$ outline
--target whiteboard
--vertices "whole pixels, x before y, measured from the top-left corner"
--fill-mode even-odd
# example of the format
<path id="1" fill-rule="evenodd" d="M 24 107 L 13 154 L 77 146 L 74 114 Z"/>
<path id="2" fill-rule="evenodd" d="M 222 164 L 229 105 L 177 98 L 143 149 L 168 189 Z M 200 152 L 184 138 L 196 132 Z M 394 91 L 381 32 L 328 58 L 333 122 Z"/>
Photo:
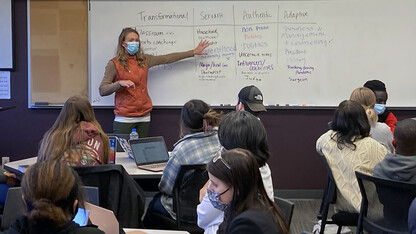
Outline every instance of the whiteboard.
<path id="1" fill-rule="evenodd" d="M 13 17 L 12 10 L 12 0 L 0 0 L 0 57 L 0 70 L 10 70 L 14 69 L 13 58 L 13 22 L 12 15 Z"/>
<path id="2" fill-rule="evenodd" d="M 297 1 L 111 1 L 91 0 L 89 14 L 89 90 L 91 102 L 95 106 L 114 106 L 114 96 L 100 97 L 98 89 L 107 63 L 115 54 L 119 32 L 125 27 L 136 27 L 140 34 L 140 39 L 145 53 L 156 55 L 189 50 L 194 48 L 200 40 L 209 40 L 213 44 L 207 48 L 208 55 L 190 58 L 171 64 L 154 67 L 149 70 L 148 81 L 149 93 L 155 106 L 182 106 L 187 100 L 195 98 L 200 99 L 212 105 L 229 104 L 234 105 L 237 101 L 237 93 L 244 86 L 254 84 L 263 91 L 265 105 L 282 105 L 337 106 L 343 99 L 348 99 L 352 90 L 363 85 L 369 79 L 379 79 L 386 83 L 389 95 L 388 106 L 403 107 L 416 107 L 416 81 L 414 69 L 416 62 L 416 0 L 377 0 Z"/>

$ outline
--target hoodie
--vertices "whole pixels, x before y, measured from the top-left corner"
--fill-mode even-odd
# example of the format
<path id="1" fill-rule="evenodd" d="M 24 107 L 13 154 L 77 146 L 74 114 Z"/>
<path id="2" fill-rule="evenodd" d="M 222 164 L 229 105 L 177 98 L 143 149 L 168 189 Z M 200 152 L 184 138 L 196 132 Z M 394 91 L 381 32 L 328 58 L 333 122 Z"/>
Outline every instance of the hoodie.
<path id="1" fill-rule="evenodd" d="M 397 154 L 387 154 L 383 160 L 378 163 L 375 167 L 373 171 L 374 176 L 388 179 L 411 183 L 416 183 L 416 155 L 412 156 L 405 156 Z"/>

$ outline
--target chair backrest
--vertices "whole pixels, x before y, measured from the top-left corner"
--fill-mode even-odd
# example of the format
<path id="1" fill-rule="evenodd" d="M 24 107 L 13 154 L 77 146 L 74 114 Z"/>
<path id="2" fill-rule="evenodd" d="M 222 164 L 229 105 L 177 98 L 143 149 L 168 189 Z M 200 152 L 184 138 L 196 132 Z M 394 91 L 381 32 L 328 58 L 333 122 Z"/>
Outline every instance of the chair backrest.
<path id="1" fill-rule="evenodd" d="M 326 159 L 324 156 L 321 156 L 326 170 L 327 172 L 327 180 L 324 191 L 323 195 L 320 209 L 318 215 L 318 219 L 326 220 L 327 218 L 328 213 L 329 209 L 329 205 L 335 203 L 337 198 L 337 189 L 335 181 L 333 177 L 332 172 Z"/>
<path id="2" fill-rule="evenodd" d="M 286 199 L 285 199 L 275 196 L 274 199 L 274 201 L 281 210 L 287 222 L 289 227 L 290 227 L 291 222 L 294 208 L 294 203 Z"/>
<path id="3" fill-rule="evenodd" d="M 95 205 L 99 206 L 99 191 L 98 187 L 87 186 L 83 186 L 84 194 L 84 199 L 85 201 Z"/>
<path id="4" fill-rule="evenodd" d="M 199 202 L 199 191 L 205 184 L 208 180 L 208 174 L 206 170 L 206 164 L 195 164 L 193 165 L 182 165 L 176 179 L 174 186 L 173 196 L 174 206 L 174 210 L 177 216 L 177 224 L 180 229 L 180 222 L 183 221 L 188 223 L 197 224 L 197 214 L 196 209 Z"/>
<path id="5" fill-rule="evenodd" d="M 362 201 L 358 230 L 362 227 L 366 230 L 375 233 L 387 232 L 390 233 L 396 233 L 409 232 L 407 223 L 410 204 L 416 196 L 416 184 L 412 184 L 398 181 L 380 178 L 364 174 L 359 172 L 355 172 L 362 196 Z"/>
<path id="6" fill-rule="evenodd" d="M 134 228 L 143 227 L 141 219 L 144 212 L 145 200 L 145 195 L 143 190 L 125 170 L 122 165 L 113 165 L 85 166 L 77 167 L 73 167 L 74 169 L 79 175 L 84 185 L 89 186 L 98 187 L 99 191 L 99 206 L 113 211 L 118 220 L 121 227 L 126 227 Z"/>
<path id="7" fill-rule="evenodd" d="M 7 194 L 3 212 L 1 223 L 1 229 L 4 230 L 8 229 L 12 223 L 24 213 L 25 209 L 24 204 L 22 198 L 22 191 L 21 187 L 13 187 L 8 189 L 8 193 Z"/>

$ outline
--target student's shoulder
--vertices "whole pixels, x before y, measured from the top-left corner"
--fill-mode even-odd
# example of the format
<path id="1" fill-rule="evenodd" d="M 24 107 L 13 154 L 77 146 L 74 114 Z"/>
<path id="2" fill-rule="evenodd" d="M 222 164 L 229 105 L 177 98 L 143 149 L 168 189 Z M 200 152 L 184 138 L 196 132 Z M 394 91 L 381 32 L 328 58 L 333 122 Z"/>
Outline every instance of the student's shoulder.
<path id="1" fill-rule="evenodd" d="M 271 217 L 266 211 L 258 210 L 246 210 L 240 214 L 236 217 L 235 217 L 230 226 L 229 233 L 268 233 L 281 233 L 280 229 L 278 228 L 276 224 Z"/>

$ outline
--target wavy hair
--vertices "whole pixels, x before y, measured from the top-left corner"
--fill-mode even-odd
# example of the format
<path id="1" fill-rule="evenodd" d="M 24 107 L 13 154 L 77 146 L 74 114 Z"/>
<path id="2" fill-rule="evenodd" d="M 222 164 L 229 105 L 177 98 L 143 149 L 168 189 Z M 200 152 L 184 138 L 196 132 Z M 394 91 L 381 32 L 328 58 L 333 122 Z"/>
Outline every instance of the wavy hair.
<path id="1" fill-rule="evenodd" d="M 369 123 L 368 118 L 363 107 L 358 102 L 350 100 L 343 100 L 339 105 L 335 111 L 332 123 L 332 129 L 335 133 L 330 137 L 336 141 L 339 149 L 343 149 L 343 147 L 348 147 L 355 151 L 356 145 L 353 143 L 357 140 L 362 139 L 369 136 L 370 131 L 370 127 Z"/>
<path id="2" fill-rule="evenodd" d="M 83 121 L 89 122 L 94 125 L 103 141 L 103 162 L 108 164 L 109 150 L 109 140 L 107 135 L 105 134 L 96 118 L 92 107 L 87 97 L 81 95 L 77 95 L 69 98 L 65 103 L 58 117 L 53 125 L 44 135 L 40 143 L 40 148 L 38 154 L 38 161 L 49 159 L 60 160 L 65 154 L 75 150 L 76 152 L 77 142 L 73 142 L 73 138 L 77 133 L 85 131 L 84 130 L 79 122 Z"/>
<path id="3" fill-rule="evenodd" d="M 116 51 L 116 57 L 118 62 L 123 66 L 125 70 L 128 70 L 128 58 L 129 54 L 126 51 L 125 47 L 123 47 L 123 44 L 128 33 L 136 33 L 139 37 L 139 34 L 135 28 L 127 27 L 129 28 L 123 28 L 122 32 L 120 34 L 118 39 L 118 43 Z M 140 67 L 144 67 L 145 63 L 145 58 L 141 45 L 140 41 L 139 48 L 138 52 L 134 55 L 137 62 Z"/>

